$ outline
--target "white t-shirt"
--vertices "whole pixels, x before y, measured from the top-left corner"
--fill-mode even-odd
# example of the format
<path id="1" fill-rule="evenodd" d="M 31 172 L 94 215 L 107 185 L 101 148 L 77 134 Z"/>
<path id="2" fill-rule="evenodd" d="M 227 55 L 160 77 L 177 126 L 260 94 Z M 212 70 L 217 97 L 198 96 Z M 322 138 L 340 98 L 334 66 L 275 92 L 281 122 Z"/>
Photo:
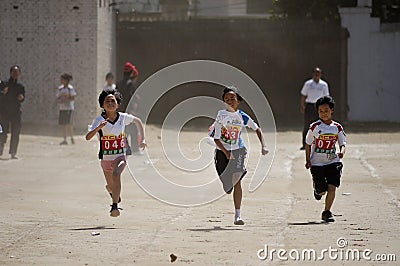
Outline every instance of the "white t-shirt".
<path id="1" fill-rule="evenodd" d="M 245 147 L 242 139 L 241 138 L 241 132 L 246 126 L 251 128 L 254 130 L 258 130 L 258 125 L 251 119 L 249 115 L 238 109 L 236 112 L 230 112 L 224 109 L 219 111 L 217 115 L 216 119 L 214 123 L 214 132 L 213 139 L 219 139 L 223 145 L 227 150 L 234 150 Z"/>
<path id="2" fill-rule="evenodd" d="M 104 89 L 103 87 L 103 91 L 107 90 L 111 90 L 114 89 L 115 91 L 116 87 L 116 84 L 112 84 L 112 85 L 105 84 Z"/>
<path id="3" fill-rule="evenodd" d="M 316 103 L 316 101 L 320 98 L 324 96 L 329 96 L 329 91 L 328 84 L 324 81 L 321 78 L 318 83 L 311 79 L 304 83 L 301 93 L 304 96 L 306 96 L 306 103 Z"/>
<path id="4" fill-rule="evenodd" d="M 122 113 L 118 112 L 116 120 L 112 122 L 108 122 L 99 132 L 98 136 L 100 141 L 100 145 L 99 158 L 105 160 L 113 160 L 120 156 L 125 154 L 126 150 L 126 141 L 125 126 L 133 122 L 134 116 L 126 113 Z M 93 120 L 92 124 L 88 127 L 88 131 L 91 131 L 100 125 L 101 122 L 106 119 L 100 115 Z"/>
<path id="5" fill-rule="evenodd" d="M 59 86 L 56 96 L 58 100 L 59 110 L 74 110 L 74 100 L 73 100 L 66 98 L 70 95 L 71 96 L 76 96 L 77 94 L 75 90 L 72 85 L 69 84 L 67 87 L 62 86 L 64 85 Z"/>
<path id="6" fill-rule="evenodd" d="M 320 120 L 318 120 L 311 124 L 306 137 L 306 144 L 311 145 L 311 153 L 310 157 L 311 161 L 311 165 L 316 166 L 328 165 L 329 164 L 340 161 L 336 153 L 336 142 L 341 146 L 346 146 L 346 136 L 341 125 L 333 120 L 329 126 Z"/>

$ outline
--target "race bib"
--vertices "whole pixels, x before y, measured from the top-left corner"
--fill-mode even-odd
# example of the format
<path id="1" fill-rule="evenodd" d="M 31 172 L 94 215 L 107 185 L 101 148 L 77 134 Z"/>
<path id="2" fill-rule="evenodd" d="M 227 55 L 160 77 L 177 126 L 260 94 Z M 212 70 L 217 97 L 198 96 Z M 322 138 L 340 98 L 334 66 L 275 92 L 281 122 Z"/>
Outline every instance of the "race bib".
<path id="1" fill-rule="evenodd" d="M 316 153 L 335 154 L 336 151 L 335 144 L 337 140 L 337 135 L 333 134 L 321 134 L 315 141 L 315 151 Z"/>
<path id="2" fill-rule="evenodd" d="M 102 136 L 100 139 L 101 143 L 102 153 L 104 155 L 108 155 L 121 154 L 125 153 L 126 149 L 126 139 L 125 135 L 113 136 L 114 135 L 110 135 L 106 136 Z"/>
<path id="3" fill-rule="evenodd" d="M 222 128 L 221 135 L 221 140 L 228 144 L 236 144 L 239 137 L 240 130 L 240 126 L 227 126 L 226 128 L 224 127 Z"/>

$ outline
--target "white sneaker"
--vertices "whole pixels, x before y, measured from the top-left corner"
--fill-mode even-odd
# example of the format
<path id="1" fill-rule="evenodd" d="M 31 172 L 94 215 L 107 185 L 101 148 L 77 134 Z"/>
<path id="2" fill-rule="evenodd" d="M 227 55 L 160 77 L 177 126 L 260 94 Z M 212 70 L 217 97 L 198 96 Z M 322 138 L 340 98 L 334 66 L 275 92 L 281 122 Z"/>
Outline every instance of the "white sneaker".
<path id="1" fill-rule="evenodd" d="M 237 225 L 244 225 L 245 224 L 243 220 L 239 217 L 236 217 L 234 221 L 234 224 Z"/>

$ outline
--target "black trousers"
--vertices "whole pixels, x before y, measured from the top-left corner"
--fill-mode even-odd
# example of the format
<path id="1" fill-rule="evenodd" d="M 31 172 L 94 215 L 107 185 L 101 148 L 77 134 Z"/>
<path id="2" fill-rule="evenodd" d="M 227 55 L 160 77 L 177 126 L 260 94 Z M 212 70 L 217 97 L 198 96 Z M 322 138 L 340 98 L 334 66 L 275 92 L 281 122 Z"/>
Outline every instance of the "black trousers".
<path id="1" fill-rule="evenodd" d="M 303 129 L 302 144 L 304 148 L 305 146 L 305 141 L 306 135 L 310 126 L 310 124 L 318 120 L 318 113 L 315 107 L 315 104 L 311 103 L 306 103 L 304 114 L 304 125 Z"/>
<path id="2" fill-rule="evenodd" d="M 0 133 L 0 154 L 4 153 L 3 152 L 4 146 L 7 140 L 7 134 L 11 128 L 11 133 L 10 148 L 9 153 L 14 156 L 17 152 L 19 141 L 19 137 L 21 129 L 21 116 L 20 114 L 16 115 L 15 114 L 11 116 L 9 115 L 1 115 L 0 118 L 0 123 L 3 129 L 3 133 Z"/>

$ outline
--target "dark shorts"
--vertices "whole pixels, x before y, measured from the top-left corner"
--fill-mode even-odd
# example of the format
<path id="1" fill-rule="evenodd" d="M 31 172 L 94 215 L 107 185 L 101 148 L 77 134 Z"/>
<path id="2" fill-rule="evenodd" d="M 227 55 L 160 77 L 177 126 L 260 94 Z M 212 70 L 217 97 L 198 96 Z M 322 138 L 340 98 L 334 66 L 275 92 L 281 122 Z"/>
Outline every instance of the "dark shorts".
<path id="1" fill-rule="evenodd" d="M 67 125 L 72 124 L 72 110 L 60 110 L 59 115 L 59 125 Z"/>
<path id="2" fill-rule="evenodd" d="M 215 166 L 218 174 L 223 185 L 223 188 L 226 193 L 231 193 L 234 185 L 234 181 L 232 175 L 236 173 L 241 173 L 240 180 L 245 176 L 247 172 L 245 168 L 245 160 L 247 151 L 244 147 L 239 149 L 231 151 L 235 159 L 231 160 L 227 159 L 224 153 L 220 150 L 216 148 L 215 155 Z"/>
<path id="3" fill-rule="evenodd" d="M 340 185 L 340 180 L 342 173 L 343 164 L 341 162 L 337 162 L 335 163 L 334 163 L 322 166 L 312 166 L 311 168 L 311 172 L 313 180 L 313 184 L 314 188 L 318 194 L 324 192 L 328 191 L 328 184 L 334 185 L 335 187 L 339 187 Z"/>

